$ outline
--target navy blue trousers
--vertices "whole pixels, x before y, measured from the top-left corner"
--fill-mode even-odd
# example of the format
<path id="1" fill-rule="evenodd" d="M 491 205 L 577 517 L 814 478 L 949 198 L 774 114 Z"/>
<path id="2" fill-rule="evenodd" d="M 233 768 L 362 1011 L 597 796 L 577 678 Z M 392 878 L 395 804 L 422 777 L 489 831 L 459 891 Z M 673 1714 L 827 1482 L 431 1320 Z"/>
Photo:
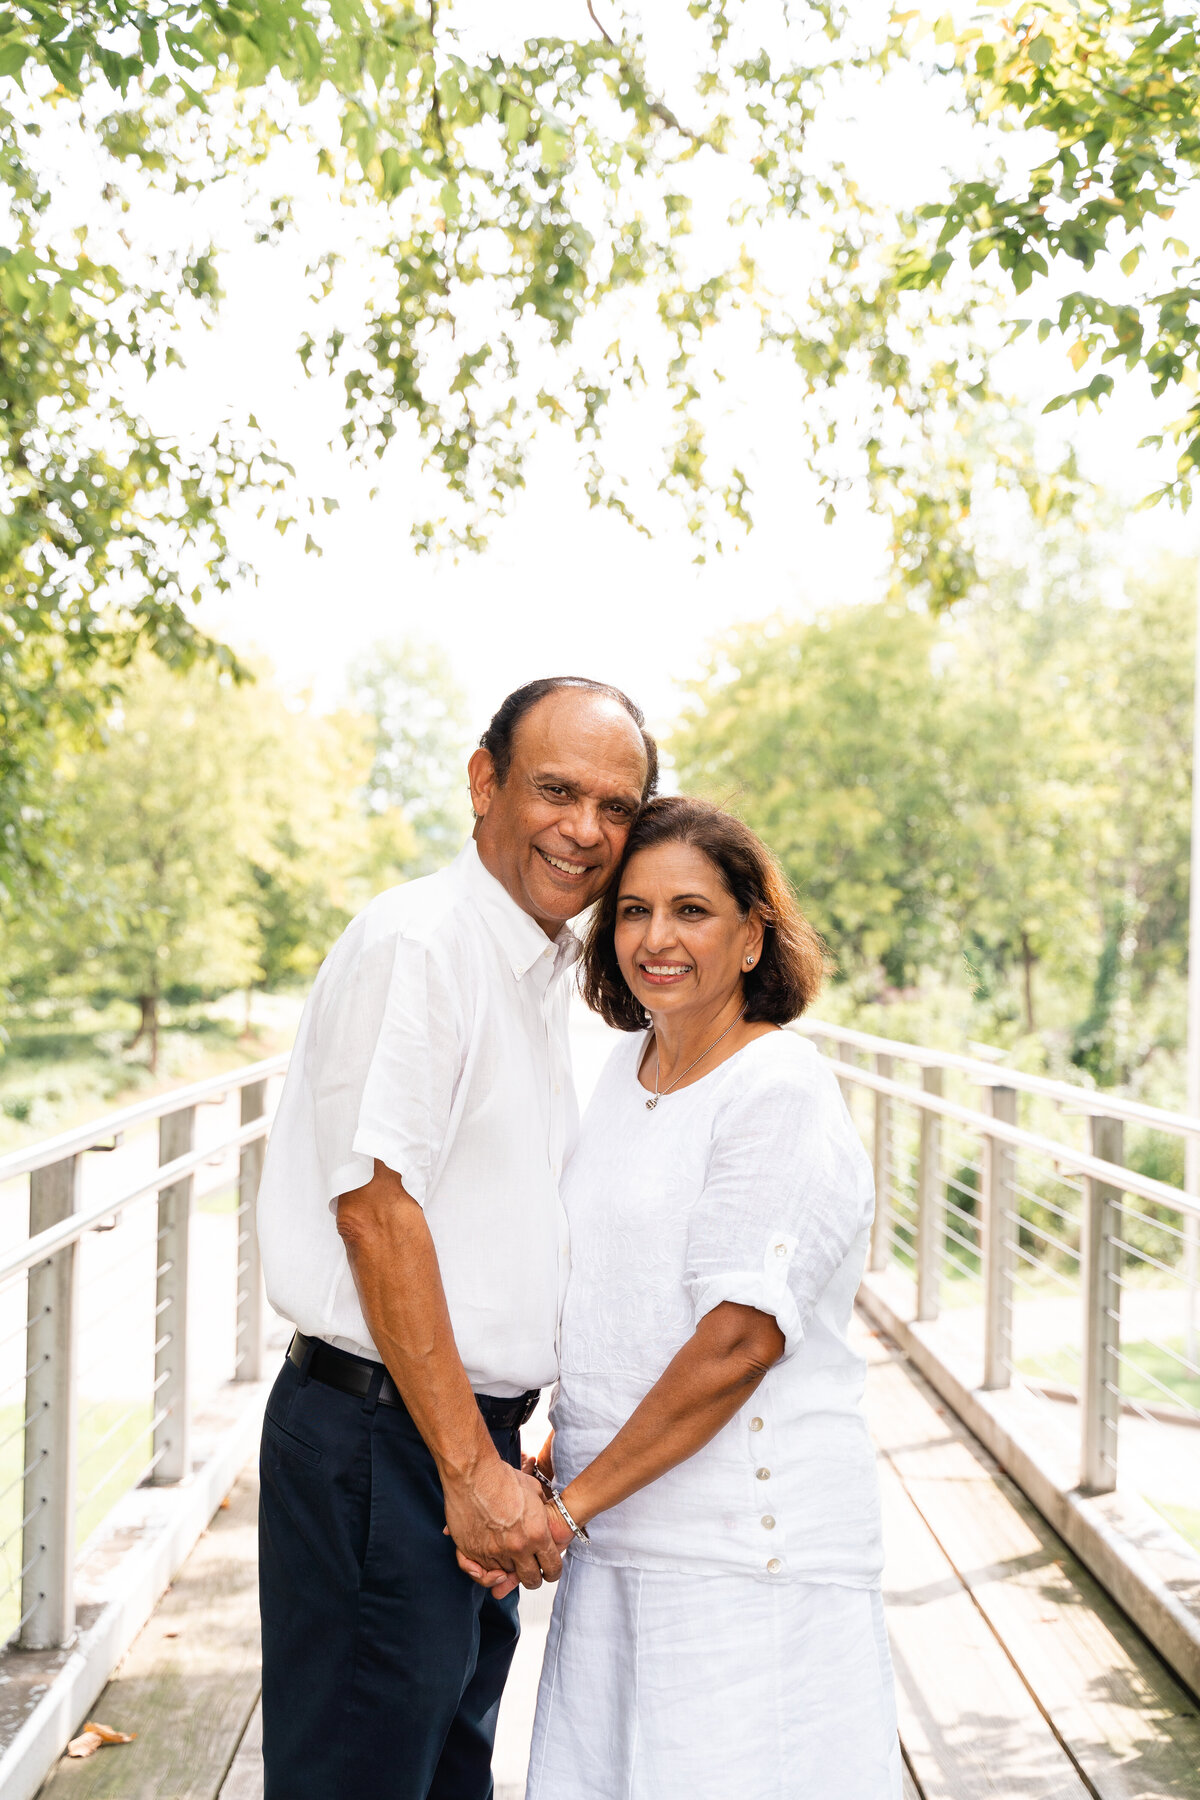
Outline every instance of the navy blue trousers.
<path id="1" fill-rule="evenodd" d="M 312 1380 L 286 1360 L 267 1404 L 261 1452 L 260 1556 L 265 1800 L 491 1800 L 491 1757 L 499 1703 L 519 1633 L 516 1592 L 499 1603 L 458 1570 L 451 1541 L 444 1535 L 444 1502 L 435 1464 L 407 1411 L 377 1406 Z M 519 1431 L 492 1432 L 499 1454 L 519 1466 Z"/>

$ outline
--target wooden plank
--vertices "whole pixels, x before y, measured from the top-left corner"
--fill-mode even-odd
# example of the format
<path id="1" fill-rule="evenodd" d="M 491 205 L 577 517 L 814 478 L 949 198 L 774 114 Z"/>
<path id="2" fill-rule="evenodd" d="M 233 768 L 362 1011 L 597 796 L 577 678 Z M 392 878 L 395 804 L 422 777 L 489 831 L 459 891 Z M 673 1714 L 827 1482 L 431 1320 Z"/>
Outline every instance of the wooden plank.
<path id="1" fill-rule="evenodd" d="M 262 1754 L 262 1716 L 261 1697 L 255 1707 L 221 1789 L 219 1800 L 263 1800 L 264 1777 Z"/>
<path id="2" fill-rule="evenodd" d="M 1107 1594 L 908 1364 L 875 1354 L 868 1384 L 868 1415 L 877 1444 L 885 1451 L 910 1497 L 1071 1756 L 1102 1800 L 1196 1800 L 1200 1793 L 1200 1719 L 1195 1702 Z"/>
<path id="3" fill-rule="evenodd" d="M 42 1789 L 41 1800 L 215 1800 L 256 1704 L 260 1688 L 256 1561 L 257 1475 L 248 1471 L 235 1485 L 228 1510 L 219 1511 L 90 1715 L 120 1730 L 138 1733 L 134 1744 L 99 1751 L 88 1760 L 61 1760 Z"/>
<path id="4" fill-rule="evenodd" d="M 906 1763 L 903 1768 L 903 1800 L 924 1800 L 924 1796 L 920 1794 Z"/>
<path id="5" fill-rule="evenodd" d="M 895 1669 L 901 1742 L 926 1800 L 1086 1800 L 1087 1791 L 1002 1649 L 921 1518 L 889 1461 L 881 1458 L 885 1552 L 884 1598 Z"/>

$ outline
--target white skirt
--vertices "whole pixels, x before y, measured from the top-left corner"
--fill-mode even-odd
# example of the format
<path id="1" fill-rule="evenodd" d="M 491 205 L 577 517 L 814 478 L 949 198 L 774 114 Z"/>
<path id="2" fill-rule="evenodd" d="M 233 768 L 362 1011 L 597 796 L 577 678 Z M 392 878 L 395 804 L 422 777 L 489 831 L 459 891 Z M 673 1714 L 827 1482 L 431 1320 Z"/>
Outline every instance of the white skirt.
<path id="1" fill-rule="evenodd" d="M 892 1674 L 880 1593 L 830 1584 L 768 1583 L 740 1575 L 695 1576 L 604 1565 L 568 1555 L 555 1600 L 537 1706 L 525 1800 L 900 1800 L 902 1790 Z"/>

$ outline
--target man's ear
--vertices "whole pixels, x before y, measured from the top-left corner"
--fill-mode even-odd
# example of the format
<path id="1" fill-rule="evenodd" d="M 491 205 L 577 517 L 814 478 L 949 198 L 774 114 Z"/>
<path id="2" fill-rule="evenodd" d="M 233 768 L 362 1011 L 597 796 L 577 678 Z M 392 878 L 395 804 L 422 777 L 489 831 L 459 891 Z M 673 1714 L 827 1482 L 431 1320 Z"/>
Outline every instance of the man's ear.
<path id="1" fill-rule="evenodd" d="M 468 773 L 472 806 L 477 819 L 485 816 L 489 810 L 498 785 L 494 761 L 490 752 L 482 747 L 475 749 L 468 762 Z"/>

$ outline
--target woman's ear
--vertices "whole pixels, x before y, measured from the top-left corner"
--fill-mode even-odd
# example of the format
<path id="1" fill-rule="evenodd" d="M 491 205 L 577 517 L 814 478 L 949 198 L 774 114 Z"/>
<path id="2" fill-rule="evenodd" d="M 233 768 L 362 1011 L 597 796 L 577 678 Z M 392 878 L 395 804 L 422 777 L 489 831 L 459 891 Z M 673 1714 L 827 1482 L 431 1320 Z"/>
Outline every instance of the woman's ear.
<path id="1" fill-rule="evenodd" d="M 761 956 L 765 933 L 765 916 L 757 909 L 751 909 L 747 919 L 747 937 L 744 954 L 744 968 L 748 971 L 757 966 Z"/>

